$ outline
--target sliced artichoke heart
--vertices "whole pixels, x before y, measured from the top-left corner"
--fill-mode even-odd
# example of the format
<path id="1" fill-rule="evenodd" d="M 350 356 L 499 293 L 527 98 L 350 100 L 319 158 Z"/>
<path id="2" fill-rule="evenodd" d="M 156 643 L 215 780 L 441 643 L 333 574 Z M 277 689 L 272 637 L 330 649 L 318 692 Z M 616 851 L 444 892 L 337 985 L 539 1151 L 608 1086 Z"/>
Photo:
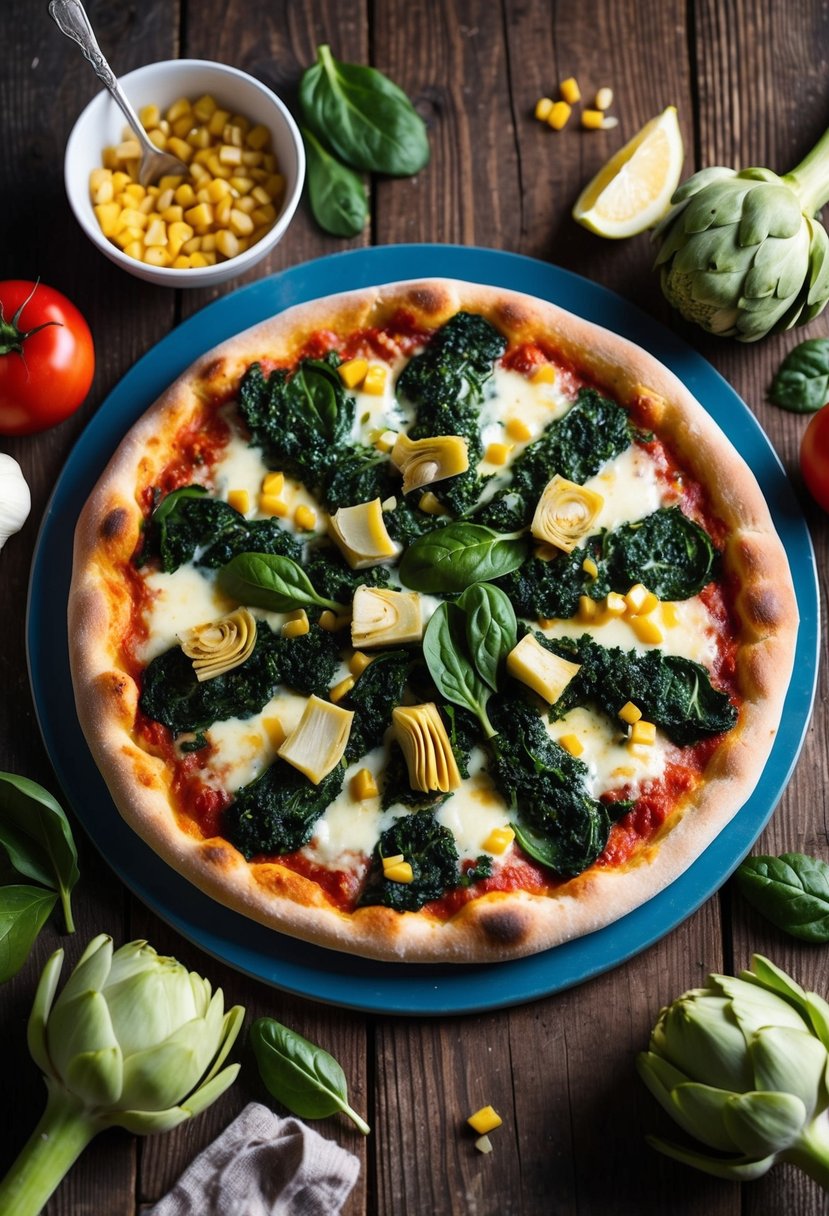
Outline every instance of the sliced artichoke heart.
<path id="1" fill-rule="evenodd" d="M 421 641 L 423 632 L 420 597 L 418 592 L 402 592 L 390 589 L 360 586 L 353 596 L 351 632 L 353 645 L 357 648 Z"/>
<path id="2" fill-rule="evenodd" d="M 301 717 L 297 725 L 277 750 L 278 756 L 307 776 L 316 785 L 335 768 L 342 758 L 349 738 L 354 713 L 313 695 L 307 701 Z"/>
<path id="3" fill-rule="evenodd" d="M 399 434 L 390 455 L 391 461 L 403 474 L 403 493 L 407 494 L 415 489 L 467 471 L 469 467 L 467 439 L 455 435 L 441 436 L 412 440 L 405 434 Z"/>
<path id="4" fill-rule="evenodd" d="M 395 707 L 392 714 L 396 737 L 406 760 L 411 788 L 425 792 L 434 790 L 448 792 L 461 786 L 461 778 L 444 724 L 434 703 L 425 703 L 420 705 Z"/>
<path id="5" fill-rule="evenodd" d="M 202 682 L 223 674 L 244 663 L 252 652 L 256 641 L 256 621 L 248 609 L 242 607 L 222 618 L 193 627 L 181 636 L 181 648 L 186 656 L 191 659 L 197 679 Z"/>
<path id="6" fill-rule="evenodd" d="M 389 535 L 384 522 L 381 502 L 379 497 L 369 502 L 341 508 L 329 518 L 330 533 L 352 569 L 363 569 L 397 557 L 400 550 Z"/>
<path id="7" fill-rule="evenodd" d="M 509 674 L 529 687 L 551 705 L 559 699 L 570 682 L 580 670 L 580 666 L 552 653 L 531 634 L 526 634 L 507 655 L 506 664 Z"/>
<path id="8" fill-rule="evenodd" d="M 532 535 L 540 540 L 545 541 L 568 553 L 575 548 L 579 540 L 588 534 L 604 503 L 604 496 L 559 476 L 555 475 L 545 488 L 538 502 L 531 526 Z"/>

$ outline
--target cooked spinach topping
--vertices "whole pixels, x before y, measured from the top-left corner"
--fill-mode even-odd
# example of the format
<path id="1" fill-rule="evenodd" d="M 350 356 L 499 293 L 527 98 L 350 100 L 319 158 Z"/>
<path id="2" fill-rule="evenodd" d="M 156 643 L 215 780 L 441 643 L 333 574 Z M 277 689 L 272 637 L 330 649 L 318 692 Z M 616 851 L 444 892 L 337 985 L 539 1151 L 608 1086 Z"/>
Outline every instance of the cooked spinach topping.
<path id="1" fill-rule="evenodd" d="M 384 522 L 391 538 L 405 547 L 413 543 L 416 539 L 449 523 L 451 517 L 447 515 L 437 517 L 419 510 L 410 499 L 398 499 L 394 510 L 384 512 Z"/>
<path id="2" fill-rule="evenodd" d="M 280 677 L 274 634 L 260 623 L 253 651 L 245 662 L 225 673 L 201 682 L 197 679 L 192 662 L 178 645 L 154 658 L 144 671 L 139 707 L 144 714 L 170 728 L 174 734 L 203 731 L 216 722 L 235 717 L 245 718 L 259 712 L 275 693 Z"/>
<path id="3" fill-rule="evenodd" d="M 411 663 L 411 654 L 404 650 L 379 652 L 358 677 L 352 689 L 340 702 L 341 707 L 355 712 L 345 755 L 348 762 L 354 761 L 382 743 L 386 729 L 392 725 L 392 710 L 403 702 L 403 692 Z"/>
<path id="4" fill-rule="evenodd" d="M 389 758 L 382 775 L 381 784 L 382 804 L 384 810 L 397 805 L 401 805 L 412 811 L 434 810 L 447 801 L 451 794 L 438 791 L 422 791 L 411 788 L 408 768 L 404 755 L 397 743 L 392 742 L 389 753 Z"/>
<path id="5" fill-rule="evenodd" d="M 273 642 L 280 682 L 302 693 L 327 697 L 339 662 L 343 641 L 334 633 L 321 629 L 317 623 L 311 623 L 308 633 L 294 637 L 275 636 Z"/>
<path id="6" fill-rule="evenodd" d="M 612 589 L 621 592 L 627 591 L 634 583 L 641 582 L 661 599 L 680 600 L 694 596 L 710 581 L 716 554 L 713 543 L 704 529 L 684 514 L 678 506 L 657 509 L 643 520 L 626 524 L 605 535 L 603 548 Z"/>
<path id="7" fill-rule="evenodd" d="M 510 598 L 517 616 L 531 618 L 556 618 L 565 619 L 574 615 L 578 611 L 579 599 L 583 595 L 595 600 L 602 600 L 612 589 L 602 557 L 602 542 L 600 536 L 588 538 L 585 546 L 546 560 L 534 556 L 527 559 L 521 567 L 495 582 Z M 583 561 L 591 556 L 597 565 L 598 575 L 594 578 L 583 569 Z"/>
<path id="8" fill-rule="evenodd" d="M 277 758 L 257 780 L 241 788 L 223 814 L 223 832 L 247 860 L 259 855 L 279 855 L 294 852 L 306 844 L 313 834 L 314 825 L 343 787 L 344 771 L 339 765 L 316 785 L 294 767 Z"/>
<path id="9" fill-rule="evenodd" d="M 395 476 L 388 457 L 374 448 L 361 445 L 353 445 L 339 450 L 336 464 L 326 484 L 324 492 L 324 504 L 327 510 L 332 513 L 340 508 L 371 501 L 378 498 L 383 502 L 399 490 L 399 477 Z"/>
<path id="10" fill-rule="evenodd" d="M 514 530 L 529 523 L 545 487 L 555 473 L 580 485 L 598 473 L 604 464 L 620 455 L 633 441 L 635 432 L 624 409 L 615 402 L 603 397 L 595 389 L 585 388 L 580 390 L 574 403 L 565 415 L 549 424 L 540 437 L 526 447 L 513 463 L 511 483 L 475 513 L 476 520 L 501 530 Z"/>
<path id="11" fill-rule="evenodd" d="M 643 653 L 603 647 L 586 634 L 577 639 L 549 639 L 536 632 L 537 640 L 555 653 L 581 665 L 581 669 L 552 708 L 551 717 L 560 718 L 576 705 L 595 704 L 615 721 L 622 706 L 630 700 L 641 710 L 645 719 L 661 727 L 674 742 L 682 746 L 730 729 L 737 723 L 737 711 L 727 694 L 714 688 L 704 667 L 688 658 L 663 654 L 657 648 Z"/>
<path id="12" fill-rule="evenodd" d="M 273 370 L 266 379 L 258 362 L 251 365 L 242 378 L 238 400 L 238 411 L 250 433 L 252 443 L 262 448 L 265 461 L 269 466 L 299 478 L 313 491 L 319 494 L 341 457 L 341 445 L 347 444 L 354 418 L 354 399 L 347 395 L 337 371 L 339 357 L 333 353 L 320 360 L 302 360 L 293 374 L 281 369 Z"/>
<path id="13" fill-rule="evenodd" d="M 387 567 L 379 565 L 359 570 L 353 570 L 338 551 L 332 545 L 323 545 L 312 550 L 304 568 L 314 587 L 325 598 L 349 605 L 358 586 L 387 586 L 389 579 L 389 572 Z"/>
<path id="14" fill-rule="evenodd" d="M 374 851 L 372 862 L 360 900 L 361 905 L 381 904 L 398 911 L 417 911 L 425 904 L 442 896 L 459 885 L 460 877 L 458 852 L 452 832 L 437 822 L 429 810 L 407 813 L 397 819 L 394 824 L 382 833 Z M 410 883 L 395 882 L 384 878 L 382 857 L 400 855 L 412 866 L 414 880 Z"/>
<path id="15" fill-rule="evenodd" d="M 489 744 L 493 758 L 491 771 L 496 785 L 516 816 L 513 826 L 518 842 L 528 855 L 563 876 L 578 875 L 598 858 L 606 845 L 615 809 L 593 799 L 586 787 L 587 766 L 572 756 L 550 737 L 540 716 L 527 702 L 516 698 L 502 700 L 490 711 L 500 734 Z"/>
<path id="16" fill-rule="evenodd" d="M 470 468 L 466 472 L 429 486 L 433 493 L 457 515 L 467 511 L 477 502 L 483 482 L 475 470 L 483 452 L 480 434 L 479 408 L 485 383 L 493 374 L 495 362 L 506 350 L 506 339 L 483 316 L 460 311 L 435 333 L 424 350 L 409 361 L 397 381 L 397 392 L 417 408 L 416 419 L 408 434 L 412 440 L 449 435 L 458 435 L 467 439 Z"/>
<path id="17" fill-rule="evenodd" d="M 300 558 L 303 546 L 273 518 L 249 521 L 226 502 L 213 497 L 201 486 L 192 485 L 174 491 L 163 499 L 150 518 L 146 542 L 142 548 L 142 561 L 152 552 L 159 552 L 163 572 L 172 573 L 183 564 L 192 562 L 201 567 L 218 568 L 240 553 L 246 551 Z"/>

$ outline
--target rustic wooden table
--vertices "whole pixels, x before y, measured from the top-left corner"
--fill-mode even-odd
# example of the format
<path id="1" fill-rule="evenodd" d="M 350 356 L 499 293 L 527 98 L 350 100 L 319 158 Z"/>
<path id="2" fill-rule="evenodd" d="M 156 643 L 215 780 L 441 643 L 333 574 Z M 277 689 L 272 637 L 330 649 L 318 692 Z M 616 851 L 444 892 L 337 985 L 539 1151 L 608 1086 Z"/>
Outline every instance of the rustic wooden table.
<path id="1" fill-rule="evenodd" d="M 371 228 L 351 245 L 449 241 L 516 251 L 566 267 L 619 292 L 671 327 L 715 365 L 756 413 L 787 468 L 813 531 L 824 602 L 829 568 L 829 519 L 807 500 L 796 455 L 805 420 L 766 403 L 771 374 L 797 339 L 790 333 L 750 347 L 709 339 L 671 316 L 658 290 L 647 237 L 608 243 L 575 226 L 568 211 L 581 187 L 613 150 L 668 104 L 677 105 L 686 146 L 686 173 L 708 164 L 791 166 L 813 145 L 828 121 L 829 32 L 823 0 L 586 0 L 576 5 L 547 0 L 386 0 L 149 0 L 141 5 L 89 0 L 90 17 L 117 71 L 180 55 L 224 60 L 257 76 L 293 105 L 299 75 L 324 41 L 344 60 L 374 63 L 404 87 L 429 125 L 433 160 L 416 179 L 374 183 Z M 634 1073 L 634 1062 L 661 1005 L 716 970 L 745 967 L 753 951 L 766 953 L 812 989 L 829 991 L 826 948 L 799 946 L 753 915 L 729 884 L 670 935 L 635 958 L 583 986 L 507 1011 L 436 1019 L 354 1013 L 283 995 L 202 955 L 131 897 L 78 827 L 83 876 L 75 897 L 77 934 L 69 940 L 50 922 L 23 971 L 0 991 L 5 1100 L 0 1105 L 0 1171 L 10 1162 L 39 1116 L 44 1090 L 25 1048 L 25 1025 L 39 969 L 59 943 L 73 961 L 88 938 L 105 929 L 120 942 L 140 936 L 207 974 L 252 1016 L 272 1014 L 332 1051 L 345 1066 L 355 1107 L 367 1113 L 374 1132 L 365 1140 L 342 1118 L 323 1120 L 319 1130 L 360 1155 L 362 1171 L 345 1212 L 415 1216 L 541 1214 L 672 1212 L 674 1216 L 809 1216 L 827 1209 L 817 1187 L 786 1165 L 748 1186 L 719 1182 L 667 1161 L 644 1146 L 644 1131 L 665 1122 Z M 98 86 L 88 67 L 48 19 L 45 0 L 5 0 L 0 81 L 0 145 L 3 149 L 0 261 L 1 277 L 41 278 L 70 295 L 89 318 L 99 361 L 93 391 L 79 414 L 50 432 L 0 443 L 21 464 L 33 492 L 32 517 L 0 557 L 0 768 L 32 776 L 61 796 L 38 733 L 24 658 L 24 617 L 28 571 L 45 502 L 76 438 L 125 371 L 177 324 L 242 281 L 215 290 L 174 292 L 130 279 L 89 247 L 69 211 L 62 185 L 62 153 L 71 124 Z M 140 1142 L 122 1132 L 105 1133 L 89 1148 L 47 1208 L 51 1215 L 128 1216 L 164 1194 L 186 1164 L 251 1100 L 265 1100 L 249 1048 L 241 1047 L 241 1079 L 207 1114 L 169 1134 Z M 825 668 L 814 716 L 794 777 L 757 849 L 765 852 L 804 851 L 828 857 L 829 713 Z M 612 84 L 621 126 L 612 132 L 551 131 L 532 119 L 534 101 L 572 73 L 589 89 Z M 252 280 L 347 246 L 319 232 L 303 204 L 285 241 L 247 277 Z M 477 1153 L 463 1125 L 468 1112 L 488 1101 L 505 1117 L 490 1157 Z M 829 312 L 796 337 L 829 334 Z"/>

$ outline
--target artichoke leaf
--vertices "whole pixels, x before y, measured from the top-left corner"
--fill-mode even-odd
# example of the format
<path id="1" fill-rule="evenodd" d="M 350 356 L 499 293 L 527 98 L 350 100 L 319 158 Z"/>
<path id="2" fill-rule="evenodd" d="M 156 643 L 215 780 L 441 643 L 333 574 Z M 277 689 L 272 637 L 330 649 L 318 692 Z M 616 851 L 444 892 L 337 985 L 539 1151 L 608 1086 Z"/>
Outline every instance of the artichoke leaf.
<path id="1" fill-rule="evenodd" d="M 672 203 L 676 205 L 689 201 L 705 187 L 716 181 L 736 177 L 736 171 L 732 168 L 724 166 L 710 166 L 694 174 L 678 187 L 673 196 Z"/>
<path id="2" fill-rule="evenodd" d="M 690 1082 L 677 1086 L 671 1093 L 672 1108 L 670 1112 L 677 1123 L 691 1135 L 709 1147 L 725 1152 L 733 1153 L 742 1150 L 728 1130 L 725 1119 L 725 1109 L 734 1095 L 731 1091 L 694 1082 Z"/>
<path id="3" fill-rule="evenodd" d="M 278 750 L 279 757 L 300 771 L 316 785 L 333 770 L 343 757 L 351 729 L 354 713 L 314 695 L 308 699 L 299 722 L 295 728 L 287 737 Z"/>
<path id="4" fill-rule="evenodd" d="M 461 778 L 446 729 L 435 704 L 431 702 L 418 705 L 394 707 L 392 715 L 397 740 L 407 764 L 411 788 L 425 792 L 435 790 L 446 793 L 461 786 Z"/>
<path id="5" fill-rule="evenodd" d="M 755 1180 L 765 1174 L 775 1162 L 776 1158 L 774 1154 L 760 1158 L 742 1156 L 731 1160 L 711 1156 L 677 1145 L 654 1136 L 647 1136 L 646 1140 L 649 1146 L 678 1162 L 689 1165 L 703 1172 L 722 1179 L 742 1182 Z"/>
<path id="6" fill-rule="evenodd" d="M 547 484 L 538 502 L 531 524 L 531 532 L 536 539 L 547 542 L 569 554 L 581 539 L 589 533 L 604 504 L 602 495 L 556 474 Z"/>
<path id="7" fill-rule="evenodd" d="M 402 490 L 405 495 L 416 489 L 468 471 L 469 465 L 467 439 L 456 435 L 437 436 L 413 440 L 404 434 L 399 434 L 390 454 L 391 463 L 403 474 Z"/>
<path id="8" fill-rule="evenodd" d="M 356 647 L 371 647 L 420 641 L 423 633 L 420 595 L 416 592 L 401 592 L 391 589 L 362 586 L 356 589 L 353 601 L 351 630 L 352 644 Z"/>
<path id="9" fill-rule="evenodd" d="M 181 649 L 191 661 L 198 681 L 202 682 L 224 674 L 243 664 L 250 657 L 256 642 L 256 620 L 247 608 L 240 607 L 230 614 L 214 622 L 208 622 L 191 628 L 181 637 Z"/>
<path id="10" fill-rule="evenodd" d="M 578 673 L 581 666 L 555 654 L 542 645 L 532 634 L 528 632 L 506 656 L 506 664 L 509 674 L 529 687 L 551 705 L 558 701 L 571 681 Z"/>
<path id="11" fill-rule="evenodd" d="M 792 1093 L 802 1101 L 807 1113 L 807 1119 L 811 1119 L 819 1103 L 822 1109 L 827 1105 L 826 1079 L 827 1055 L 825 1046 L 808 1030 L 793 1030 L 785 1027 L 767 1026 L 758 1031 L 749 1044 L 755 1079 L 756 1088 L 766 1091 L 786 1091 Z"/>
<path id="12" fill-rule="evenodd" d="M 759 245 L 768 237 L 788 238 L 796 235 L 801 228 L 802 214 L 798 198 L 779 178 L 776 183 L 754 185 L 746 194 L 743 201 L 742 214 L 738 228 L 738 238 L 741 245 Z"/>
<path id="13" fill-rule="evenodd" d="M 806 1109 L 799 1097 L 787 1092 L 757 1092 L 732 1095 L 724 1111 L 725 1124 L 735 1143 L 742 1152 L 751 1157 L 761 1157 L 784 1150 L 791 1146 L 801 1133 L 806 1123 Z"/>
<path id="14" fill-rule="evenodd" d="M 341 508 L 329 518 L 329 532 L 352 569 L 364 569 L 396 557 L 400 550 L 388 533 L 383 517 L 381 501 L 379 497 L 369 502 Z"/>

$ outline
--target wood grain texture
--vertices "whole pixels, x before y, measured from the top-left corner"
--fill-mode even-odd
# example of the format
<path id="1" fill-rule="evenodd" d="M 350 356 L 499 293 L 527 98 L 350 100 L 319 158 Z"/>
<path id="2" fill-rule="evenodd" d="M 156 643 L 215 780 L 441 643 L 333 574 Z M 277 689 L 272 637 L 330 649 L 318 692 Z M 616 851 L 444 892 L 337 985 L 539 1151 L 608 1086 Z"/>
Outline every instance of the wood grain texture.
<path id="1" fill-rule="evenodd" d="M 99 358 L 95 384 L 84 409 L 58 429 L 0 445 L 20 460 L 33 492 L 32 518 L 4 549 L 0 613 L 0 768 L 28 774 L 60 795 L 37 733 L 24 659 L 23 593 L 39 520 L 72 444 L 119 377 L 179 321 L 236 287 L 306 260 L 368 243 L 447 242 L 503 248 L 553 262 L 610 287 L 670 326 L 722 372 L 756 413 L 789 471 L 812 529 L 825 611 L 829 565 L 829 522 L 807 498 L 796 466 L 804 420 L 768 405 L 766 391 L 778 362 L 804 335 L 829 335 L 829 321 L 749 347 L 708 338 L 670 313 L 651 268 L 653 249 L 647 237 L 608 243 L 576 226 L 568 214 L 576 195 L 608 156 L 668 103 L 677 105 L 686 146 L 686 172 L 713 163 L 791 168 L 829 123 L 825 84 L 829 44 L 824 0 L 727 0 L 582 1 L 578 6 L 558 0 L 244 0 L 148 0 L 138 7 L 88 0 L 91 18 L 118 71 L 179 54 L 234 62 L 276 90 L 296 112 L 298 79 L 324 41 L 345 61 L 374 63 L 406 89 L 429 128 L 432 158 L 417 178 L 371 181 L 372 219 L 367 232 L 347 243 L 319 232 L 304 200 L 288 234 L 262 265 L 214 291 L 171 292 L 128 278 L 84 243 L 63 200 L 61 157 L 68 130 L 98 85 L 80 54 L 55 31 L 43 7 L 13 0 L 0 55 L 0 130 L 4 155 L 0 266 L 3 277 L 42 277 L 73 297 L 91 321 Z M 816 991 L 829 992 L 824 949 L 801 946 L 776 931 L 743 903 L 731 884 L 670 935 L 605 976 L 529 1005 L 476 1016 L 423 1019 L 363 1015 L 281 994 L 208 958 L 129 896 L 90 843 L 82 838 L 74 938 L 50 923 L 21 974 L 0 989 L 0 1019 L 14 1100 L 0 1106 L 0 1171 L 6 1168 L 40 1113 L 43 1093 L 25 1047 L 25 1023 L 39 969 L 57 944 L 65 945 L 68 967 L 95 933 L 106 929 L 119 941 L 142 936 L 223 987 L 227 1002 L 245 1004 L 248 1019 L 272 1015 L 333 1052 L 345 1068 L 352 1102 L 375 1129 L 367 1142 L 342 1116 L 322 1120 L 317 1129 L 359 1155 L 362 1170 L 344 1216 L 633 1216 L 652 1211 L 679 1216 L 817 1216 L 828 1208 L 818 1188 L 788 1166 L 745 1188 L 708 1179 L 645 1148 L 645 1132 L 677 1133 L 636 1077 L 634 1065 L 660 1007 L 716 969 L 747 966 L 753 950 L 766 954 Z M 239 1041 L 240 1079 L 206 1114 L 172 1133 L 143 1141 L 112 1131 L 91 1145 L 47 1208 L 47 1216 L 135 1216 L 164 1194 L 184 1167 L 250 1101 L 269 1102 L 247 1043 Z M 825 661 L 813 720 L 793 779 L 755 852 L 799 850 L 829 858 L 829 690 Z M 586 95 L 609 83 L 621 125 L 613 132 L 551 131 L 531 117 L 536 99 L 576 74 Z M 488 1157 L 477 1153 L 466 1117 L 490 1102 L 504 1117 Z"/>

